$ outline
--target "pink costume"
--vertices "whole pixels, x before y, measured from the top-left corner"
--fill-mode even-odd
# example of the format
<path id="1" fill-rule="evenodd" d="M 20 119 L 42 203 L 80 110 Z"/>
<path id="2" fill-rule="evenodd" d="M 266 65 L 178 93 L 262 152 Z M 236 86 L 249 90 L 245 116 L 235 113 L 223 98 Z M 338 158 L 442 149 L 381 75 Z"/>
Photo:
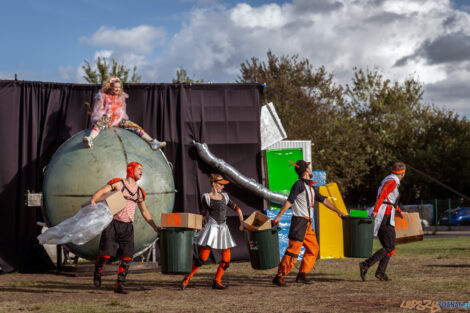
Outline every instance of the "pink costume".
<path id="1" fill-rule="evenodd" d="M 126 111 L 126 98 L 128 98 L 127 94 L 120 96 L 112 94 L 108 94 L 101 91 L 96 94 L 93 110 L 91 117 L 91 121 L 93 125 L 93 130 L 97 132 L 108 127 L 119 127 L 133 132 L 141 137 L 144 135 L 144 129 L 137 124 L 129 120 Z"/>
<path id="2" fill-rule="evenodd" d="M 83 137 L 83 142 L 87 147 L 91 148 L 93 144 L 93 140 L 99 133 L 103 129 L 111 127 L 117 127 L 125 129 L 134 133 L 148 141 L 152 149 L 155 150 L 159 149 L 165 146 L 166 142 L 160 142 L 155 139 L 152 140 L 139 125 L 129 120 L 126 111 L 126 99 L 129 96 L 125 93 L 121 96 L 110 93 L 110 94 L 100 91 L 94 96 L 94 104 L 91 117 L 92 127 L 91 135 Z M 118 81 L 120 80 L 114 77 L 114 81 Z M 110 82 L 114 82 L 112 78 Z"/>
<path id="3" fill-rule="evenodd" d="M 128 116 L 126 112 L 126 98 L 128 98 L 128 95 L 124 93 L 124 95 L 120 96 L 112 94 L 106 94 L 101 91 L 96 94 L 94 101 L 94 105 L 92 114 L 91 119 L 93 126 L 104 117 L 108 117 L 109 119 L 110 126 L 118 126 L 119 122 L 123 119 L 128 119 Z"/>

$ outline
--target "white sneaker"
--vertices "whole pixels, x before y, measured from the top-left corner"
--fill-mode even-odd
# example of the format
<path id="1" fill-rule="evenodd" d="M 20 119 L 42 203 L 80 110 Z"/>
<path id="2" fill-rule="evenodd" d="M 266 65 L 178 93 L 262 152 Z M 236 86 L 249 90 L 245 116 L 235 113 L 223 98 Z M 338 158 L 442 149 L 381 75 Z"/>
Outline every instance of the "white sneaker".
<path id="1" fill-rule="evenodd" d="M 164 141 L 160 142 L 156 139 L 152 139 L 154 140 L 150 141 L 150 145 L 153 150 L 157 150 L 166 146 L 166 142 Z"/>
<path id="2" fill-rule="evenodd" d="M 93 145 L 93 140 L 91 136 L 84 136 L 83 139 L 83 143 L 84 143 L 86 147 L 91 148 Z"/>

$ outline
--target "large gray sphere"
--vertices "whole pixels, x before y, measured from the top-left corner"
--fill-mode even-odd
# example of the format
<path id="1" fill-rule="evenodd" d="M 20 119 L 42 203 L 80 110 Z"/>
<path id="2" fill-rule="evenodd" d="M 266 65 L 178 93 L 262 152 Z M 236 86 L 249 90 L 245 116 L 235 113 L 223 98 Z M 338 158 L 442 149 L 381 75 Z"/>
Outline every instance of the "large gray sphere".
<path id="1" fill-rule="evenodd" d="M 113 178 L 126 178 L 127 163 L 134 161 L 143 164 L 143 178 L 137 182 L 146 192 L 146 204 L 156 224 L 161 226 L 161 214 L 171 212 L 174 206 L 175 190 L 171 168 L 163 153 L 159 150 L 153 152 L 148 143 L 130 131 L 117 128 L 104 129 L 95 140 L 92 148 L 85 147 L 82 141 L 83 136 L 88 134 L 89 130 L 79 132 L 68 140 L 56 151 L 47 167 L 43 190 L 45 216 L 50 227 L 54 226 L 77 213 L 81 208 L 81 204 L 89 200 L 95 192 Z M 135 254 L 139 254 L 155 240 L 157 236 L 154 231 L 143 218 L 138 208 L 136 208 L 134 227 Z M 87 259 L 93 259 L 97 257 L 100 235 L 91 241 L 83 245 L 68 244 L 67 246 L 76 254 Z"/>

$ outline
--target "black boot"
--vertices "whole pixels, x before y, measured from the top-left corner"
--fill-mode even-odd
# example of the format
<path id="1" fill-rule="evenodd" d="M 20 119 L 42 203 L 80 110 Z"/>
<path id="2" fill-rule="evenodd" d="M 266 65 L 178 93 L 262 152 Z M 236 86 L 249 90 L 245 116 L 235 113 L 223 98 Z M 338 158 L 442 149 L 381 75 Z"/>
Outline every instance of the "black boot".
<path id="1" fill-rule="evenodd" d="M 365 262 L 360 262 L 359 264 L 360 272 L 360 276 L 363 282 L 364 281 L 366 280 L 366 275 L 368 270 L 368 266 L 365 264 L 363 263 Z"/>
<path id="2" fill-rule="evenodd" d="M 115 293 L 124 294 L 128 294 L 129 292 L 124 289 L 123 284 L 122 282 L 117 281 L 115 286 L 114 291 Z"/>
<path id="3" fill-rule="evenodd" d="M 280 287 L 286 287 L 287 285 L 283 277 L 278 275 L 276 275 L 273 279 L 272 283 Z"/>
<path id="4" fill-rule="evenodd" d="M 229 286 L 222 284 L 222 283 L 215 280 L 213 280 L 213 284 L 212 287 L 213 289 L 217 289 L 221 290 L 229 288 L 227 287 Z"/>
<path id="5" fill-rule="evenodd" d="M 95 266 L 94 273 L 93 282 L 96 288 L 99 288 L 101 285 L 101 281 L 102 273 L 104 265 L 106 262 L 106 258 L 103 256 L 98 256 Z"/>
<path id="6" fill-rule="evenodd" d="M 126 279 L 127 274 L 131 263 L 131 259 L 129 258 L 124 258 L 122 259 L 119 267 L 117 281 L 114 290 L 115 293 L 126 294 L 128 294 L 128 291 L 124 290 L 124 286 L 123 285 Z"/>
<path id="7" fill-rule="evenodd" d="M 308 284 L 312 284 L 312 282 L 306 275 L 306 273 L 303 273 L 299 272 L 297 276 L 295 281 L 298 283 Z"/>
<path id="8" fill-rule="evenodd" d="M 376 273 L 375 277 L 380 280 L 383 281 L 391 281 L 392 279 L 388 277 L 385 273 L 381 274 L 383 273 Z"/>

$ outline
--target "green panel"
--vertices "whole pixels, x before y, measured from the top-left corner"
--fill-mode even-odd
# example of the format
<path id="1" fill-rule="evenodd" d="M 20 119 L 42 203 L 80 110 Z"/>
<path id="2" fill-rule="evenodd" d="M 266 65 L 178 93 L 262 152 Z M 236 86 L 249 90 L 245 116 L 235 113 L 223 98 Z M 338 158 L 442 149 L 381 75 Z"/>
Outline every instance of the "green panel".
<path id="1" fill-rule="evenodd" d="M 368 215 L 368 211 L 362 210 L 355 210 L 351 209 L 350 212 L 350 216 L 355 217 L 367 217 Z"/>
<path id="2" fill-rule="evenodd" d="M 285 148 L 287 149 L 270 150 L 266 150 L 266 157 L 268 176 L 269 189 L 272 191 L 282 193 L 288 195 L 292 186 L 298 178 L 293 165 L 292 166 L 290 161 L 294 162 L 303 159 L 303 153 L 301 148 Z M 282 206 L 275 203 L 270 203 L 271 210 L 278 210 Z"/>

